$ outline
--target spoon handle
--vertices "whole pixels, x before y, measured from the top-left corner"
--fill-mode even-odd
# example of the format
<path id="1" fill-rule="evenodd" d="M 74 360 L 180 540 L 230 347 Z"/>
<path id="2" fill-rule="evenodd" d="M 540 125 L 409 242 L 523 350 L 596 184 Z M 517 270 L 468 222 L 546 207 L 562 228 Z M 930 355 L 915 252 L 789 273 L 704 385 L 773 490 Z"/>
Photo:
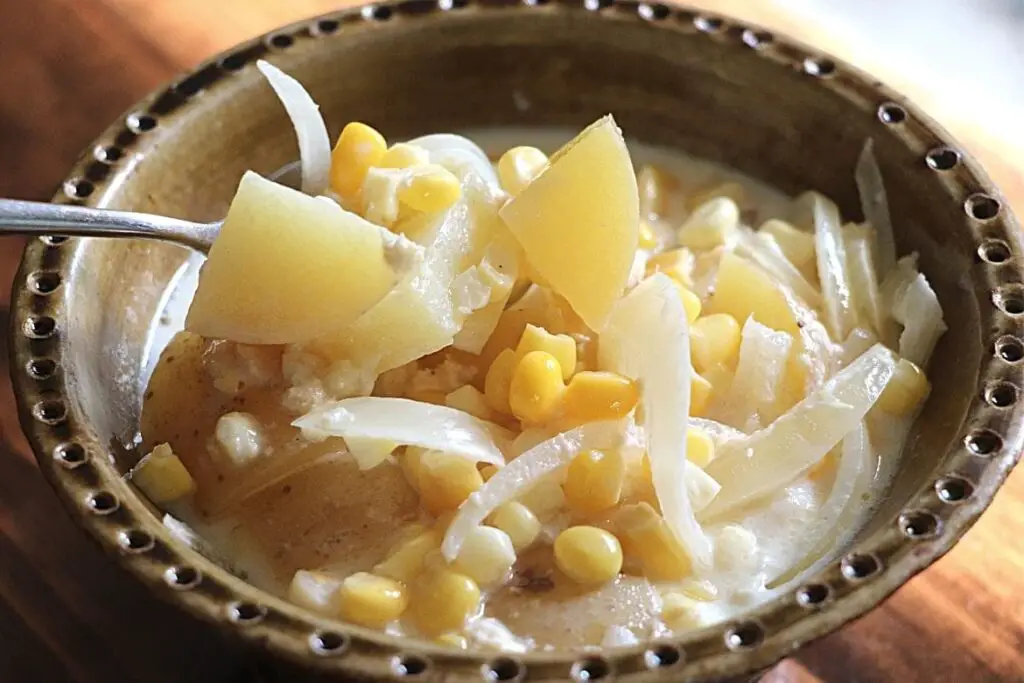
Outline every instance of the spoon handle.
<path id="1" fill-rule="evenodd" d="M 220 223 L 201 224 L 157 215 L 8 199 L 0 199 L 0 235 L 11 234 L 45 235 L 52 234 L 93 237 L 115 237 L 148 238 L 174 242 L 207 253 L 220 227 Z"/>

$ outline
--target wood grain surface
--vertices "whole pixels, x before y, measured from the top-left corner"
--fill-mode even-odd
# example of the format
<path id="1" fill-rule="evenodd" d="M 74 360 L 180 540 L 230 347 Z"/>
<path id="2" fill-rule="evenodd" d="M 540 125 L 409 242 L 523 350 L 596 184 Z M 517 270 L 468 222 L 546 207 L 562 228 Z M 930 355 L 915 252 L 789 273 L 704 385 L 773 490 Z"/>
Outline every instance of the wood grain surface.
<path id="1" fill-rule="evenodd" d="M 0 196 L 46 199 L 84 145 L 138 97 L 168 78 L 229 45 L 280 24 L 338 7 L 338 0 L 0 0 Z M 150 597 L 73 526 L 35 466 L 16 421 L 6 367 L 0 376 L 0 625 L 0 682 L 249 681 L 244 661 L 211 630 Z M 767 683 L 917 683 L 1024 682 L 1024 467 L 1009 480 L 986 515 L 954 551 L 864 619 L 808 647 L 767 675 Z M 961 121 L 946 124 L 980 157 L 1019 212 L 1024 211 L 1024 183 L 996 132 Z M 706 0 L 702 3 L 821 44 L 823 39 L 794 17 L 766 2 Z M 5 303 L 23 241 L 0 239 L 0 294 Z M 900 85 L 942 121 L 942 102 L 907 74 L 876 74 Z M 849 40 L 831 44 L 822 45 L 856 62 L 858 53 Z"/>

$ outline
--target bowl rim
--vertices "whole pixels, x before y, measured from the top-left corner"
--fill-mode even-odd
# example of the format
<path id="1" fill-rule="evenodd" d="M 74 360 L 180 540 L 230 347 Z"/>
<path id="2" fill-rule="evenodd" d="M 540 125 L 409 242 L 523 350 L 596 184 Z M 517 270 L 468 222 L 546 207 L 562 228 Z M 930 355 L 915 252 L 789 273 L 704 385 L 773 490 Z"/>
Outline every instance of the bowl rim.
<path id="1" fill-rule="evenodd" d="M 992 346 L 995 337 L 984 336 L 978 390 L 966 414 L 962 445 L 943 455 L 944 474 L 916 493 L 893 526 L 854 547 L 800 587 L 737 618 L 668 640 L 601 652 L 514 655 L 455 651 L 418 640 L 391 637 L 313 614 L 246 584 L 175 538 L 109 463 L 109 450 L 80 422 L 60 367 L 63 279 L 75 247 L 60 238 L 45 237 L 30 241 L 11 292 L 10 365 L 21 424 L 43 472 L 77 523 L 123 566 L 162 597 L 207 621 L 228 626 L 230 632 L 292 660 L 375 680 L 399 677 L 423 669 L 428 677 L 441 672 L 452 680 L 589 679 L 601 674 L 632 680 L 739 676 L 765 669 L 798 648 L 863 615 L 948 551 L 982 513 L 1019 458 L 1024 435 L 1020 426 L 1024 405 L 992 406 L 988 388 L 995 378 L 1006 382 L 1009 365 Z M 951 198 L 961 201 L 975 231 L 977 280 L 987 285 L 981 305 L 981 328 L 1022 340 L 1018 315 L 999 307 L 1000 295 L 1022 283 L 1020 226 L 986 173 L 942 127 L 896 92 L 843 61 L 764 28 L 684 6 L 621 0 L 525 0 L 522 4 L 498 0 L 391 0 L 328 13 L 280 27 L 222 52 L 156 90 L 129 109 L 86 149 L 52 201 L 59 203 L 102 206 L 103 187 L 131 172 L 131 167 L 103 157 L 106 149 L 130 150 L 169 112 L 187 108 L 204 86 L 249 71 L 258 56 L 270 60 L 298 39 L 326 39 L 337 32 L 365 30 L 399 15 L 404 21 L 447 13 L 516 11 L 540 18 L 558 12 L 583 12 L 613 20 L 645 23 L 653 29 L 705 35 L 707 40 L 734 41 L 773 61 L 793 66 L 848 99 L 868 97 L 877 108 L 879 125 L 894 128 L 906 144 L 929 150 L 953 150 L 969 182 L 946 181 Z M 971 202 L 994 200 L 996 215 L 979 220 L 970 215 Z M 1002 244 L 1011 256 L 996 262 L 985 255 L 986 244 Z M 979 438 L 995 437 L 991 448 L 981 449 Z M 98 175 L 85 193 L 81 181 Z M 99 493 L 108 497 L 105 505 L 97 504 Z M 896 122 L 884 112 L 901 114 Z"/>

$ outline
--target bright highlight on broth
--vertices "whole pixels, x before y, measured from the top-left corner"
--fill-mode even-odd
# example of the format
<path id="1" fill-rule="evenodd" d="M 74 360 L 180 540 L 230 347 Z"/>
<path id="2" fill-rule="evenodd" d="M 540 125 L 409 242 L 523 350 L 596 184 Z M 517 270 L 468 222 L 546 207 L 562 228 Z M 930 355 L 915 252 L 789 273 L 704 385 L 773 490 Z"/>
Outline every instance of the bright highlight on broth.
<path id="1" fill-rule="evenodd" d="M 537 147 L 514 146 L 492 159 L 471 139 L 446 133 L 393 143 L 364 122 L 347 124 L 332 150 L 315 103 L 298 82 L 262 61 L 263 72 L 296 127 L 302 166 L 301 191 L 247 173 L 199 278 L 185 328 L 165 348 L 146 391 L 141 430 L 148 453 L 128 476 L 165 511 L 170 528 L 255 584 L 319 613 L 390 633 L 427 638 L 454 648 L 477 647 L 513 651 L 625 646 L 711 624 L 763 602 L 829 561 L 856 529 L 929 393 L 927 362 L 946 327 L 937 297 L 912 254 L 897 258 L 883 182 L 869 141 L 854 171 L 867 223 L 846 223 L 832 200 L 812 190 L 772 210 L 734 179 L 695 186 L 669 165 L 635 164 L 613 117 L 602 117 L 549 157 Z"/>

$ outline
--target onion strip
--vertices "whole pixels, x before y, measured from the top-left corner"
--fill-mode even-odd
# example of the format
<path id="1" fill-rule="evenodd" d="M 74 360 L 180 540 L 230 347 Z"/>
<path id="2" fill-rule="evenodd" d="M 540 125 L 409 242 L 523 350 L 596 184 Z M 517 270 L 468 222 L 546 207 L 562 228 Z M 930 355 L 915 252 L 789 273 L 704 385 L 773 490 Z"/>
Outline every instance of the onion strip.
<path id="1" fill-rule="evenodd" d="M 848 334 L 856 325 L 856 310 L 851 283 L 838 207 L 831 200 L 818 193 L 810 193 L 811 208 L 815 226 L 815 240 L 818 269 L 824 303 L 823 312 L 826 325 L 833 339 L 845 339 Z"/>
<path id="2" fill-rule="evenodd" d="M 879 166 L 873 151 L 873 139 L 869 138 L 865 143 L 855 169 L 855 179 L 865 220 L 875 229 L 877 237 L 878 256 L 877 269 L 879 278 L 885 278 L 895 265 L 896 259 L 896 249 L 887 198 Z"/>

